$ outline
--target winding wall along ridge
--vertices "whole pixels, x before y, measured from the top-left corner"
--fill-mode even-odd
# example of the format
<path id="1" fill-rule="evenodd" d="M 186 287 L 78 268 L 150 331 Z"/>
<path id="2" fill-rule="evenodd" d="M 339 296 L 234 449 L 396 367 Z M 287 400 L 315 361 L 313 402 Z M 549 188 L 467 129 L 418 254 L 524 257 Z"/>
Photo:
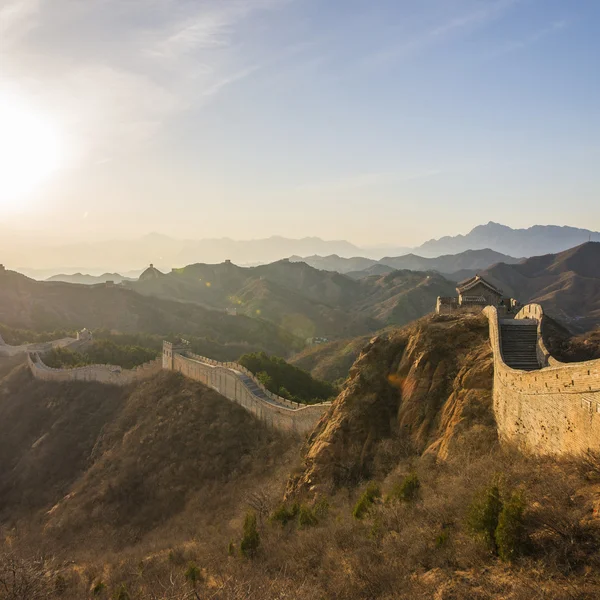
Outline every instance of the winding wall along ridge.
<path id="1" fill-rule="evenodd" d="M 303 435 L 312 431 L 317 423 L 330 406 L 330 402 L 311 405 L 306 405 L 295 403 L 270 392 L 261 384 L 251 372 L 238 363 L 230 362 L 223 363 L 187 352 L 182 348 L 164 341 L 163 350 L 163 369 L 177 371 L 214 389 L 227 398 L 239 404 L 268 425 L 281 430 L 294 432 Z"/>
<path id="2" fill-rule="evenodd" d="M 122 386 L 148 379 L 162 370 L 162 360 L 158 358 L 130 370 L 113 365 L 90 365 L 69 369 L 58 369 L 47 366 L 37 353 L 29 353 L 28 358 L 28 365 L 34 377 L 38 380 L 59 382 L 78 381 L 93 381 L 101 383 Z"/>
<path id="3" fill-rule="evenodd" d="M 47 342 L 29 344 L 25 344 L 18 346 L 11 346 L 5 343 L 5 342 L 0 334 L 0 356 L 7 356 L 11 357 L 19 355 L 24 355 L 28 353 L 42 352 L 46 352 L 58 347 L 72 347 L 81 341 L 71 337 L 69 337 Z"/>
<path id="4" fill-rule="evenodd" d="M 579 454 L 589 451 L 600 451 L 600 359 L 576 363 L 562 363 L 551 356 L 544 343 L 541 335 L 544 317 L 543 308 L 538 304 L 530 304 L 522 308 L 514 319 L 533 319 L 537 324 L 537 356 L 542 369 L 528 372 L 511 368 L 504 361 L 502 355 L 500 320 L 496 308 L 488 305 L 484 310 L 489 322 L 490 339 L 494 358 L 494 381 L 493 396 L 494 410 L 500 439 L 514 443 L 520 448 L 537 454 L 554 455 Z"/>
<path id="5" fill-rule="evenodd" d="M 122 386 L 148 379 L 163 369 L 179 372 L 185 376 L 209 386 L 227 398 L 239 404 L 266 424 L 280 430 L 294 432 L 303 435 L 311 431 L 332 403 L 328 402 L 312 405 L 303 405 L 281 397 L 267 390 L 250 371 L 238 363 L 230 362 L 223 363 L 187 352 L 185 348 L 164 341 L 162 357 L 130 370 L 126 370 L 114 365 L 91 365 L 69 369 L 57 369 L 47 366 L 36 352 L 28 352 L 28 365 L 31 372 L 36 379 L 44 381 L 65 382 L 76 381 L 98 382 L 106 384 Z"/>

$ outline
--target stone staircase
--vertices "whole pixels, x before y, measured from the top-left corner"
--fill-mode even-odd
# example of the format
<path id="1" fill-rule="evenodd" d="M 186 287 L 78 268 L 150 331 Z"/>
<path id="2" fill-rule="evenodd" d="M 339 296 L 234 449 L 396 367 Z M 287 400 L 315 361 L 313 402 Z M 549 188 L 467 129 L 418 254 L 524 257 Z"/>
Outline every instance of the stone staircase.
<path id="1" fill-rule="evenodd" d="M 500 324 L 501 343 L 504 362 L 512 368 L 521 370 L 530 371 L 541 369 L 537 356 L 536 348 L 537 342 L 537 323 L 531 324 L 512 321 L 514 322 L 505 322 Z"/>

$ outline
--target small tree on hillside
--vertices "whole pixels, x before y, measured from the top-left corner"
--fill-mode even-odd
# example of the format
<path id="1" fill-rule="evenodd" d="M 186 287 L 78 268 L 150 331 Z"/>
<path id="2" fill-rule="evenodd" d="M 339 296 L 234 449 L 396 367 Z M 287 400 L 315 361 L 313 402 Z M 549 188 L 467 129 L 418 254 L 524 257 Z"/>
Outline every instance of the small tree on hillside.
<path id="1" fill-rule="evenodd" d="M 471 505 L 468 513 L 467 524 L 470 530 L 473 535 L 482 539 L 494 554 L 497 552 L 496 538 L 496 530 L 498 526 L 499 517 L 503 507 L 498 486 L 494 484 L 479 494 Z"/>
<path id="2" fill-rule="evenodd" d="M 256 514 L 250 510 L 246 515 L 243 530 L 243 536 L 240 545 L 240 550 L 242 555 L 249 558 L 253 558 L 255 556 L 260 544 L 260 537 L 257 528 L 257 523 Z"/>
<path id="3" fill-rule="evenodd" d="M 505 503 L 499 516 L 498 523 L 495 533 L 495 538 L 499 555 L 502 560 L 507 561 L 511 561 L 523 554 L 527 543 L 527 536 L 524 524 L 524 520 L 523 516 L 526 504 L 521 492 L 513 492 L 509 500 Z"/>

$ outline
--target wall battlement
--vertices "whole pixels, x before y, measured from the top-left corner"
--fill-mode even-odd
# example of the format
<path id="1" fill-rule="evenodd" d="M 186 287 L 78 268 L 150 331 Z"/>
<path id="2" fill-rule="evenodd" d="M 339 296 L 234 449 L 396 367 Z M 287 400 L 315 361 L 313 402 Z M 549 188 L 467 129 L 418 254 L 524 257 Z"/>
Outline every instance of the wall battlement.
<path id="1" fill-rule="evenodd" d="M 583 453 L 587 451 L 600 451 L 600 359 L 577 363 L 562 363 L 551 356 L 545 345 L 541 334 L 544 317 L 543 308 L 537 304 L 530 304 L 523 307 L 515 317 L 516 320 L 529 319 L 537 324 L 537 358 L 542 368 L 534 371 L 524 371 L 511 368 L 504 361 L 502 354 L 500 319 L 496 307 L 488 306 L 484 310 L 489 322 L 490 340 L 494 357 L 494 390 L 493 394 L 494 410 L 500 439 L 514 443 L 520 448 L 538 454 L 566 455 Z"/>
<path id="2" fill-rule="evenodd" d="M 11 346 L 6 344 L 0 334 L 0 356 L 6 356 L 11 357 L 19 355 L 25 355 L 29 353 L 40 353 L 47 352 L 55 348 L 74 347 L 83 344 L 85 340 L 80 340 L 68 337 L 48 342 L 29 344 L 25 344 L 18 346 Z"/>
<path id="3" fill-rule="evenodd" d="M 38 353 L 29 353 L 28 358 L 28 365 L 33 376 L 37 379 L 45 381 L 63 382 L 78 381 L 92 381 L 112 385 L 123 386 L 149 378 L 162 370 L 162 362 L 160 358 L 149 362 L 130 370 L 126 370 L 114 365 L 91 365 L 70 369 L 56 369 L 45 365 Z"/>
<path id="4" fill-rule="evenodd" d="M 163 351 L 163 368 L 181 373 L 212 388 L 227 398 L 239 404 L 268 425 L 281 430 L 294 432 L 304 435 L 312 431 L 317 423 L 330 406 L 329 402 L 312 405 L 303 405 L 283 398 L 267 390 L 250 371 L 238 363 L 230 362 L 223 363 L 188 352 L 184 346 L 176 346 L 168 342 L 164 342 Z"/>

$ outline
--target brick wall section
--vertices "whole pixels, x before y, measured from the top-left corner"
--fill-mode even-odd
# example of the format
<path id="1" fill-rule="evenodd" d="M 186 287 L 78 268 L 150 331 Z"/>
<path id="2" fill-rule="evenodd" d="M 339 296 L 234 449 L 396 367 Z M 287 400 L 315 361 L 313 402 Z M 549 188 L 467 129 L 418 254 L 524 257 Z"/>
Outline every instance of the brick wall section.
<path id="1" fill-rule="evenodd" d="M 9 356 L 9 357 L 31 353 L 39 352 L 41 353 L 49 351 L 54 348 L 67 347 L 74 349 L 83 343 L 85 343 L 73 338 L 65 338 L 49 342 L 34 344 L 27 344 L 19 346 L 11 346 L 6 344 L 0 334 L 0 357 L 5 356 Z"/>
<path id="2" fill-rule="evenodd" d="M 37 353 L 29 353 L 28 358 L 28 365 L 34 377 L 38 380 L 60 382 L 83 381 L 91 381 L 120 386 L 124 386 L 147 379 L 151 377 L 162 370 L 162 359 L 157 359 L 130 370 L 125 370 L 120 367 L 112 365 L 92 365 L 70 369 L 56 369 L 46 366 Z"/>
<path id="3" fill-rule="evenodd" d="M 541 306 L 533 304 L 523 307 L 515 319 L 536 319 L 538 326 L 538 358 L 544 367 L 537 371 L 528 372 L 512 369 L 505 364 L 502 355 L 498 314 L 495 307 L 488 306 L 484 311 L 489 320 L 490 338 L 494 356 L 494 409 L 500 438 L 513 443 L 525 450 L 539 454 L 566 455 L 580 454 L 588 450 L 600 451 L 600 359 L 578 363 L 562 363 L 550 356 L 540 335 L 544 314 Z"/>
<path id="4" fill-rule="evenodd" d="M 293 432 L 303 435 L 311 432 L 324 413 L 329 409 L 331 403 L 324 403 L 313 405 L 302 405 L 288 400 L 271 393 L 258 382 L 252 373 L 239 364 L 230 362 L 224 363 L 186 352 L 183 348 L 178 348 L 165 341 L 163 351 L 163 368 L 179 372 L 214 389 L 227 398 L 239 404 L 269 426 L 285 431 Z M 269 400 L 256 396 L 241 379 L 240 374 L 247 375 L 265 394 Z"/>

